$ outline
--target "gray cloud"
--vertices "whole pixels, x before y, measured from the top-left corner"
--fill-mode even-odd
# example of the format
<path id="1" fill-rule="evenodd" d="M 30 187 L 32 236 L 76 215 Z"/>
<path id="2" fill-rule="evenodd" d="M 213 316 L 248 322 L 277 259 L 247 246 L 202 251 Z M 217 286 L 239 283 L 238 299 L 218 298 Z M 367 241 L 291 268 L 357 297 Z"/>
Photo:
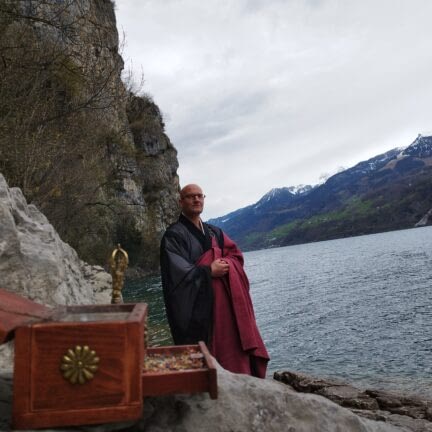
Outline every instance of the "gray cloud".
<path id="1" fill-rule="evenodd" d="M 408 145 L 418 134 L 432 130 L 430 111 L 432 59 L 430 55 L 432 2 L 428 0 L 347 0 L 343 2 L 335 0 L 229 0 L 185 0 L 179 1 L 117 0 L 117 20 L 126 33 L 126 55 L 138 69 L 143 66 L 146 82 L 145 90 L 152 94 L 166 116 L 167 132 L 178 150 L 181 183 L 199 182 L 207 192 L 206 217 L 218 216 L 255 201 L 272 187 L 318 182 L 321 173 L 335 172 L 341 165 L 347 167 L 394 147 Z"/>

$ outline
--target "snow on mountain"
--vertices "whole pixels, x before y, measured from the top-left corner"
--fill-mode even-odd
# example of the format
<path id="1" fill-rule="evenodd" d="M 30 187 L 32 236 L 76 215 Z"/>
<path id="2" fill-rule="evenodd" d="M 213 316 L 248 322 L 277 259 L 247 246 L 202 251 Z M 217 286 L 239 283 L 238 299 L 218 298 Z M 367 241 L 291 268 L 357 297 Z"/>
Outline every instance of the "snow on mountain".
<path id="1" fill-rule="evenodd" d="M 341 171 L 324 180 L 324 182 L 312 186 L 300 184 L 296 186 L 273 188 L 263 196 L 255 203 L 209 221 L 237 235 L 244 227 L 253 226 L 258 230 L 270 229 L 267 221 L 275 219 L 274 225 L 294 217 L 305 217 L 308 211 L 315 211 L 324 207 L 335 197 L 335 202 L 342 196 L 358 193 L 374 186 L 378 182 L 382 184 L 394 181 L 397 176 L 403 175 L 413 169 L 417 169 L 425 163 L 420 160 L 432 157 L 432 136 L 418 136 L 409 147 L 396 148 L 359 163 L 352 167 Z"/>
<path id="2" fill-rule="evenodd" d="M 423 136 L 419 134 L 412 144 L 403 151 L 403 155 L 412 156 L 420 158 L 432 157 L 432 136 Z"/>
<path id="3" fill-rule="evenodd" d="M 287 187 L 275 188 L 272 189 L 268 192 L 257 202 L 252 206 L 256 210 L 270 206 L 277 206 L 284 205 L 289 202 L 301 196 L 305 195 L 311 191 L 315 186 L 299 184 L 301 185 Z"/>
<path id="4" fill-rule="evenodd" d="M 284 187 L 282 188 L 274 188 L 272 189 L 268 192 L 255 204 L 255 208 L 261 205 L 266 202 L 276 199 L 278 199 L 284 196 L 290 196 L 294 194 L 288 189 L 290 188 Z"/>
<path id="5" fill-rule="evenodd" d="M 315 186 L 309 185 L 300 184 L 296 186 L 292 186 L 288 187 L 288 189 L 292 194 L 297 195 L 302 195 L 310 192 Z"/>

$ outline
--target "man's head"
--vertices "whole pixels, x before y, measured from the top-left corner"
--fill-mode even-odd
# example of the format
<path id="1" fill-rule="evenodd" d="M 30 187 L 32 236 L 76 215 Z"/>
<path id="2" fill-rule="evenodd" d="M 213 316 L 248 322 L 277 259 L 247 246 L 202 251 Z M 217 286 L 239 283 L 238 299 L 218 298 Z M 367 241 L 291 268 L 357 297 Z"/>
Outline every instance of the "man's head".
<path id="1" fill-rule="evenodd" d="M 194 184 L 189 184 L 181 189 L 180 194 L 180 198 L 179 203 L 182 211 L 184 215 L 192 219 L 198 216 L 202 213 L 204 206 L 204 197 L 202 189 L 198 185 Z"/>

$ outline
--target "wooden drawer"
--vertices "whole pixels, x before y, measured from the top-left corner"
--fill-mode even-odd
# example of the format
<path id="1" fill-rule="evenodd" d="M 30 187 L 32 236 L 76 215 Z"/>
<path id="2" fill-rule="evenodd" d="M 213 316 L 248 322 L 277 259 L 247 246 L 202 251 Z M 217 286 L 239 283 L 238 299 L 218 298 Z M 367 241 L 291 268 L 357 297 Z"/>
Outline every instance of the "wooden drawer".
<path id="1" fill-rule="evenodd" d="M 210 354 L 205 344 L 201 342 L 197 345 L 191 345 L 160 347 L 147 349 L 147 358 L 157 355 L 164 357 L 178 356 L 183 353 L 191 352 L 202 356 L 203 363 L 203 367 L 191 369 L 187 369 L 171 370 L 167 369 L 150 371 L 143 369 L 142 376 L 142 386 L 143 396 L 151 396 L 182 393 L 188 394 L 202 392 L 208 392 L 213 400 L 217 398 L 217 374 L 215 365 Z"/>

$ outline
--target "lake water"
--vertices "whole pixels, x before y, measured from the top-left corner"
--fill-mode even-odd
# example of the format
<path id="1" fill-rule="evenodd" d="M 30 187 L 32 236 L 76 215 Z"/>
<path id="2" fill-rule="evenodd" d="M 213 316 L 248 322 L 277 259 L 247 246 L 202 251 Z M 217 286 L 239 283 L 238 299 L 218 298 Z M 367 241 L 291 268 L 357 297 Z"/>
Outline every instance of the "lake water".
<path id="1" fill-rule="evenodd" d="M 269 375 L 276 370 L 295 370 L 323 377 L 341 378 L 361 387 L 371 387 L 405 391 L 432 398 L 432 227 L 414 229 L 278 248 L 245 253 L 245 267 L 251 283 L 251 293 L 260 330 L 271 357 Z M 129 301 L 146 301 L 150 308 L 151 339 L 154 345 L 172 343 L 166 322 L 159 277 L 127 284 L 123 295 Z"/>

